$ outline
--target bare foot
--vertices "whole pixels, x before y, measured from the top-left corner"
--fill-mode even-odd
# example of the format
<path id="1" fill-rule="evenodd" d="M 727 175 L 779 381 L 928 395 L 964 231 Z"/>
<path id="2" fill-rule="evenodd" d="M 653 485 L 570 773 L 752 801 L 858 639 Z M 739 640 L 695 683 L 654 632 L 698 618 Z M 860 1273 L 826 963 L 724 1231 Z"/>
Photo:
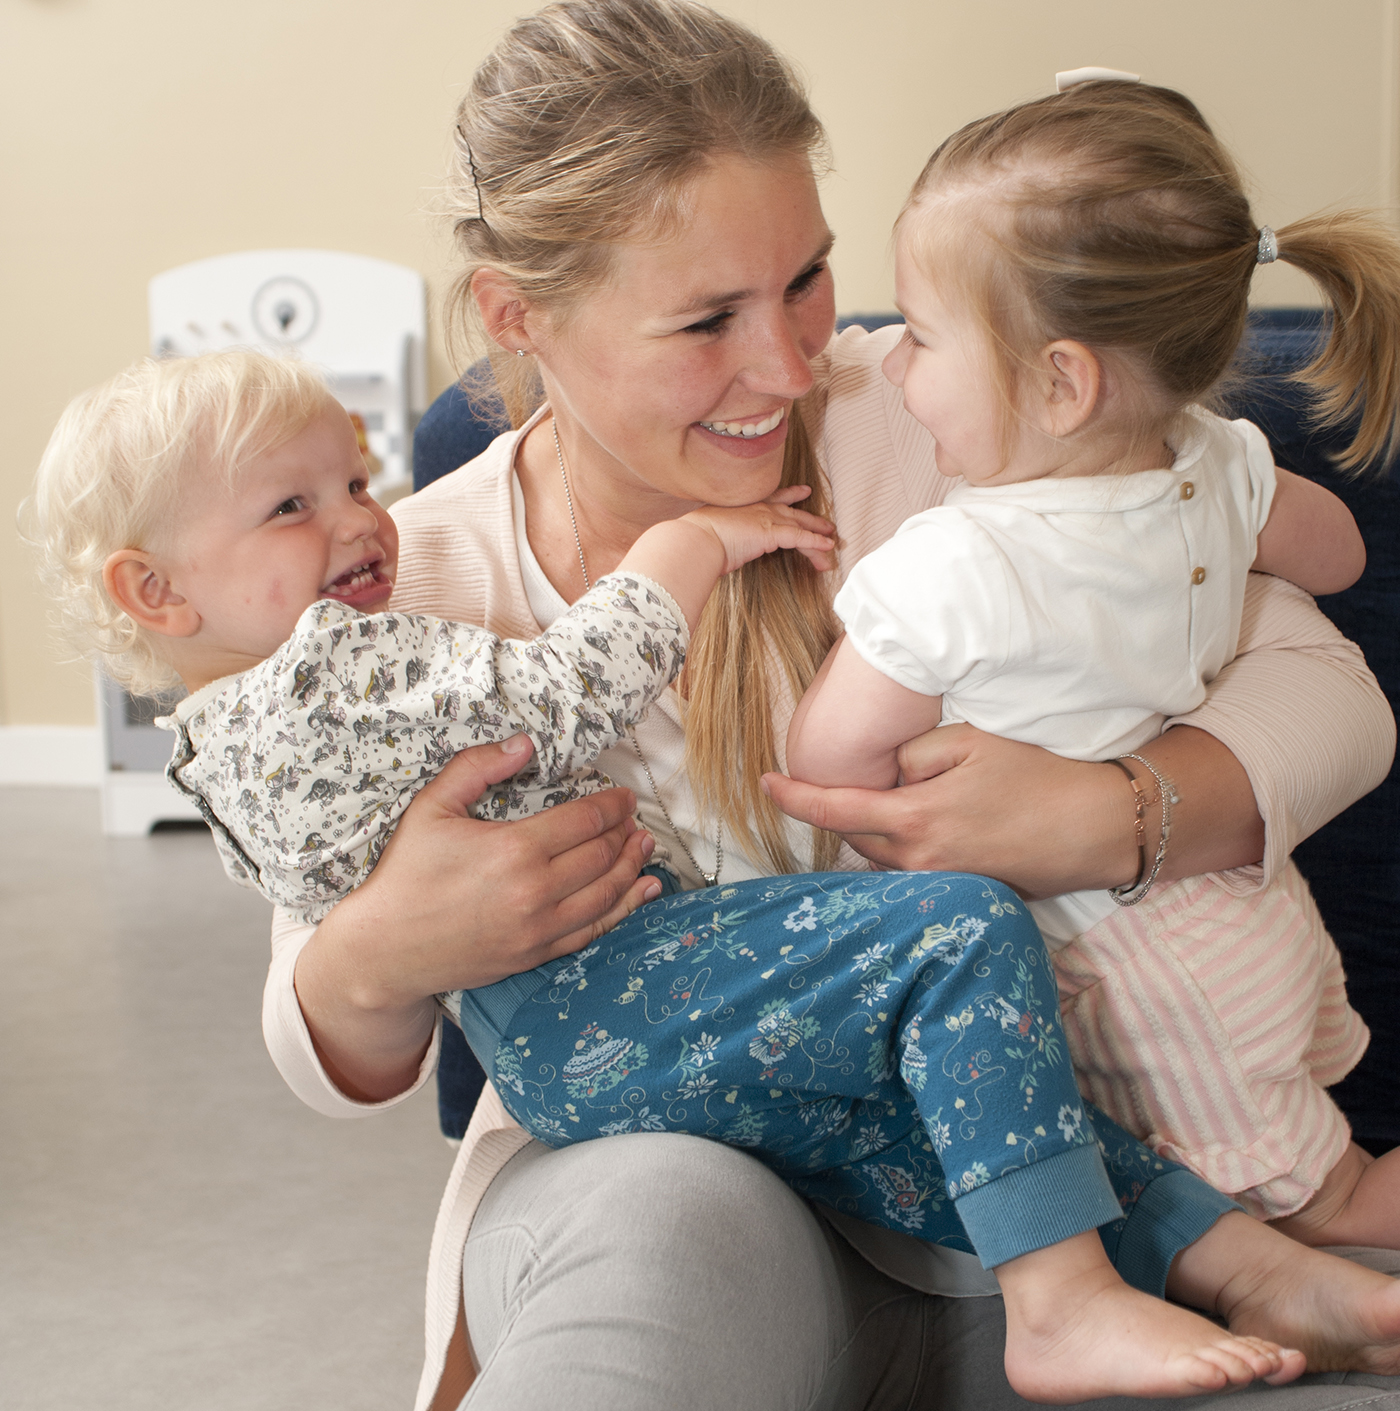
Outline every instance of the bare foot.
<path id="1" fill-rule="evenodd" d="M 1308 1205 L 1293 1215 L 1271 1222 L 1273 1226 L 1297 1241 L 1311 1246 L 1354 1245 L 1400 1249 L 1400 1147 L 1377 1159 L 1353 1142 Z"/>
<path id="2" fill-rule="evenodd" d="M 1304 1357 L 1261 1337 L 1234 1335 L 1183 1309 L 1158 1300 L 1125 1285 L 1107 1259 L 1097 1233 L 1089 1232 L 996 1267 L 1007 1310 L 1006 1373 L 1013 1389 L 1030 1401 L 1068 1403 L 1115 1395 L 1143 1397 L 1184 1397 L 1246 1385 L 1259 1377 L 1275 1385 L 1293 1380 L 1304 1371 Z"/>
<path id="3" fill-rule="evenodd" d="M 1235 1333 L 1278 1340 L 1303 1351 L 1310 1371 L 1362 1371 L 1390 1375 L 1400 1374 L 1400 1281 L 1321 1251 L 1305 1248 L 1239 1212 L 1224 1215 L 1210 1231 L 1176 1258 L 1167 1288 L 1171 1297 L 1221 1314 Z"/>

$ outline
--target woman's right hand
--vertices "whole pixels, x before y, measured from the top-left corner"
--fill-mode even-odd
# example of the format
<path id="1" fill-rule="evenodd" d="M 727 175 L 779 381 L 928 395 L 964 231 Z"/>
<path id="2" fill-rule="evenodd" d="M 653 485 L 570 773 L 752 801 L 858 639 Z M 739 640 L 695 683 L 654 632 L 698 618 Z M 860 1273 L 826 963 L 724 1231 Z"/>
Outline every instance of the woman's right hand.
<path id="1" fill-rule="evenodd" d="M 437 1021 L 436 993 L 485 985 L 581 948 L 660 891 L 657 879 L 637 876 L 653 848 L 651 837 L 632 823 L 635 795 L 620 787 L 561 805 L 524 821 L 501 823 L 471 818 L 466 810 L 487 788 L 519 771 L 528 758 L 529 740 L 519 738 L 463 750 L 412 802 L 369 879 L 333 909 L 296 961 L 295 986 L 303 1014 L 327 1074 L 348 1097 L 379 1102 L 412 1086 Z"/>

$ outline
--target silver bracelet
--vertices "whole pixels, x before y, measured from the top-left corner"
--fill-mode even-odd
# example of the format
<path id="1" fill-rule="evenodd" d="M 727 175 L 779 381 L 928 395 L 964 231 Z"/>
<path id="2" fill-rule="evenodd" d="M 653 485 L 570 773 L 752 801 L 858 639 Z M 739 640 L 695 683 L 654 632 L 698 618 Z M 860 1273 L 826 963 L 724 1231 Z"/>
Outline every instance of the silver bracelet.
<path id="1" fill-rule="evenodd" d="M 1143 756 L 1131 752 L 1117 758 L 1121 760 L 1131 759 L 1142 765 L 1154 778 L 1157 783 L 1161 808 L 1161 829 L 1159 841 L 1151 868 L 1144 877 L 1141 870 L 1134 882 L 1126 886 L 1108 889 L 1108 894 L 1118 906 L 1134 906 L 1146 897 L 1154 884 L 1166 855 L 1171 834 L 1172 807 L 1181 801 L 1174 783 Z M 1125 765 L 1119 766 L 1130 773 Z M 1134 780 L 1135 795 L 1138 788 Z"/>

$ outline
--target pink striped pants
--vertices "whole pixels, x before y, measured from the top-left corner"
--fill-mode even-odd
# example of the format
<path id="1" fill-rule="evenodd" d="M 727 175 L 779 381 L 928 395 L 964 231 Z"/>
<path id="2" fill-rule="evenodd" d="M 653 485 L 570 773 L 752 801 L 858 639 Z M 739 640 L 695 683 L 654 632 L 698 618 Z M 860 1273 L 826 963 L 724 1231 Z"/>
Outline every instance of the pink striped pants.
<path id="1" fill-rule="evenodd" d="M 1184 1164 L 1262 1219 L 1292 1214 L 1308 1202 L 1351 1140 L 1347 1121 L 1325 1090 L 1351 1070 L 1366 1049 L 1370 1031 L 1347 1002 L 1342 963 L 1301 874 L 1291 863 L 1267 889 L 1245 896 L 1234 896 L 1205 876 L 1158 889 L 1137 907 L 1120 909 L 1054 954 L 1068 1045 L 1083 1093 L 1157 1152 Z"/>

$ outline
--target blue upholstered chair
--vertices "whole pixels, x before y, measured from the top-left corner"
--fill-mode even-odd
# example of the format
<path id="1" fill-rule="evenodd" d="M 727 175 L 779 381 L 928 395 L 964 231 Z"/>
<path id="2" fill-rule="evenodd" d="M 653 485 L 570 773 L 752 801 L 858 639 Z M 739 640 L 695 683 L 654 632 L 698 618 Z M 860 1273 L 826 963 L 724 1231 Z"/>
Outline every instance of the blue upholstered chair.
<path id="1" fill-rule="evenodd" d="M 1332 1091 L 1354 1125 L 1357 1140 L 1376 1154 L 1400 1143 L 1400 844 L 1400 777 L 1394 768 L 1385 782 L 1306 842 L 1295 854 L 1345 959 L 1352 1002 L 1373 1030 L 1371 1047 L 1359 1067 Z M 1345 432 L 1315 433 L 1308 427 L 1304 402 L 1286 376 L 1304 364 L 1321 333 L 1321 317 L 1315 310 L 1261 310 L 1251 316 L 1249 378 L 1233 400 L 1232 413 L 1255 421 L 1267 434 L 1279 465 L 1319 481 L 1344 499 L 1354 512 L 1366 541 L 1369 562 L 1361 580 L 1346 592 L 1320 600 L 1319 606 L 1349 638 L 1359 643 L 1395 710 L 1400 703 L 1400 473 L 1357 480 L 1334 471 L 1329 455 L 1347 442 Z M 485 415 L 455 386 L 438 398 L 421 421 L 414 440 L 414 483 L 417 490 L 479 454 L 505 426 Z M 439 1105 L 444 1133 L 460 1138 L 485 1078 L 455 1027 L 447 1026 L 439 1075 Z M 899 321 L 894 314 L 843 319 L 870 328 Z"/>
<path id="2" fill-rule="evenodd" d="M 1361 1064 L 1331 1092 L 1352 1122 L 1357 1140 L 1376 1155 L 1400 1143 L 1400 971 L 1400 773 L 1393 767 L 1385 782 L 1301 845 L 1294 856 L 1343 955 L 1352 1003 L 1372 1029 L 1372 1043 Z M 1233 413 L 1253 420 L 1265 431 L 1278 464 L 1325 485 L 1349 504 L 1366 542 L 1368 562 L 1361 580 L 1345 592 L 1320 599 L 1319 606 L 1345 635 L 1361 646 L 1394 711 L 1400 711 L 1400 467 L 1392 465 L 1385 476 L 1357 479 L 1334 470 L 1330 457 L 1350 439 L 1346 431 L 1315 432 L 1309 428 L 1305 405 L 1286 376 L 1305 364 L 1322 333 L 1321 315 L 1314 310 L 1261 310 L 1252 317 L 1250 380 L 1233 400 Z"/>

